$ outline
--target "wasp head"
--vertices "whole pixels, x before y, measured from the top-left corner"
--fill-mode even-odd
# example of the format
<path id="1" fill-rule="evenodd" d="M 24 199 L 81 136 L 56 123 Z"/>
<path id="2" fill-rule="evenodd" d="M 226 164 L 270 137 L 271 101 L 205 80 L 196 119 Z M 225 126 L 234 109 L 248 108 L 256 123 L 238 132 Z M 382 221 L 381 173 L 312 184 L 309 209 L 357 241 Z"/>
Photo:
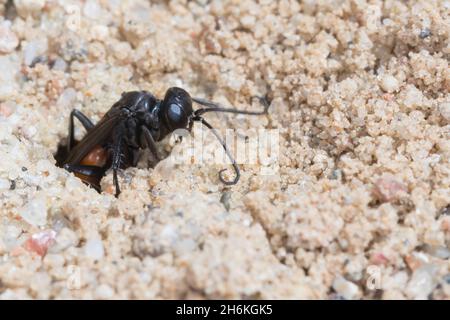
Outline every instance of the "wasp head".
<path id="1" fill-rule="evenodd" d="M 162 102 L 160 112 L 160 117 L 165 126 L 171 131 L 178 129 L 188 129 L 193 114 L 192 101 L 191 97 L 188 92 L 183 89 L 176 87 L 172 87 L 167 90 L 164 100 Z"/>

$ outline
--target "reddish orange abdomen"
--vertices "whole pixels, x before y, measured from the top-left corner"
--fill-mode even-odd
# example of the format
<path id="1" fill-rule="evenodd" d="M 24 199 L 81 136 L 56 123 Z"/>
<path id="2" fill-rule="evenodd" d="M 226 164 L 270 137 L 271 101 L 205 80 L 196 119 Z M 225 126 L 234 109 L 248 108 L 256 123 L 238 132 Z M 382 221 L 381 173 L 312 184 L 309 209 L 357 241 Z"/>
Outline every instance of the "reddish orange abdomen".
<path id="1" fill-rule="evenodd" d="M 103 167 L 106 163 L 108 159 L 108 153 L 104 148 L 99 145 L 97 145 L 84 157 L 80 163 L 80 165 L 94 166 L 99 167 Z M 78 173 L 74 174 L 83 181 L 89 184 L 94 185 L 99 185 L 99 177 L 94 177 L 88 176 Z"/>
<path id="2" fill-rule="evenodd" d="M 92 166 L 103 167 L 106 163 L 108 154 L 104 148 L 98 145 L 97 146 L 93 148 L 91 152 L 90 152 L 84 157 L 80 163 L 82 165 L 87 165 Z"/>

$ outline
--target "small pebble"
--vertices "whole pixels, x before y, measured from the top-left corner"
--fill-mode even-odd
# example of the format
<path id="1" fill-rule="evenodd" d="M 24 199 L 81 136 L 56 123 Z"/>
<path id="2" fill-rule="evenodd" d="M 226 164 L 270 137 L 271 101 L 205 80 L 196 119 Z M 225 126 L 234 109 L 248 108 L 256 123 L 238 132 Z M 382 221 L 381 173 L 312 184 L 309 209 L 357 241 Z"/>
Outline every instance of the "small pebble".
<path id="1" fill-rule="evenodd" d="M 48 248 L 55 242 L 56 232 L 53 230 L 47 230 L 45 231 L 39 232 L 32 235 L 24 244 L 24 248 L 29 251 L 37 254 L 42 257 L 46 255 Z"/>
<path id="2" fill-rule="evenodd" d="M 419 106 L 423 103 L 423 95 L 421 91 L 417 89 L 414 85 L 409 85 L 406 89 L 404 95 L 403 104 L 408 108 L 413 108 Z"/>
<path id="3" fill-rule="evenodd" d="M 65 217 L 61 214 L 56 214 L 52 216 L 52 229 L 58 232 L 65 228 L 70 226 L 70 221 Z"/>
<path id="4" fill-rule="evenodd" d="M 1 68 L 0 77 L 0 101 L 6 101 L 11 100 L 14 95 L 18 93 L 19 87 L 17 83 L 17 78 L 19 65 L 17 59 L 15 59 L 10 55 L 0 55 L 0 64 Z"/>
<path id="5" fill-rule="evenodd" d="M 165 240 L 171 243 L 175 242 L 178 238 L 179 236 L 174 226 L 170 224 L 167 224 L 162 230 L 160 234 L 160 237 Z"/>
<path id="6" fill-rule="evenodd" d="M 241 22 L 243 26 L 248 28 L 252 27 L 256 23 L 256 19 L 255 17 L 250 15 L 246 15 L 241 18 Z"/>
<path id="7" fill-rule="evenodd" d="M 13 224 L 2 226 L 4 227 L 0 229 L 0 245 L 2 242 L 6 249 L 10 250 L 20 245 L 19 240 L 18 240 L 23 231 L 21 227 L 19 225 Z"/>
<path id="8" fill-rule="evenodd" d="M 5 103 L 1 103 L 0 106 L 0 116 L 7 118 L 8 117 L 13 113 L 14 105 L 15 104 L 11 102 L 7 102 Z"/>
<path id="9" fill-rule="evenodd" d="M 57 105 L 60 107 L 64 108 L 68 108 L 74 104 L 76 100 L 77 92 L 72 88 L 67 88 L 62 92 L 57 101 Z"/>
<path id="10" fill-rule="evenodd" d="M 79 241 L 79 239 L 76 233 L 70 229 L 68 228 L 64 228 L 62 229 L 61 229 L 56 237 L 54 245 L 49 249 L 51 253 L 56 253 L 61 252 L 69 248 L 77 245 Z"/>
<path id="11" fill-rule="evenodd" d="M 60 58 L 58 58 L 53 61 L 52 68 L 53 70 L 66 71 L 67 67 L 67 63 L 62 59 Z"/>
<path id="12" fill-rule="evenodd" d="M 23 51 L 24 63 L 29 66 L 31 66 L 36 60 L 39 56 L 46 54 L 48 47 L 47 41 L 46 39 L 44 40 L 35 40 L 28 42 L 25 46 Z"/>
<path id="13" fill-rule="evenodd" d="M 439 109 L 440 113 L 445 120 L 450 121 L 450 102 L 445 102 L 440 104 Z"/>
<path id="14" fill-rule="evenodd" d="M 444 282 L 450 285 L 450 274 L 448 274 L 444 276 Z"/>
<path id="15" fill-rule="evenodd" d="M 450 205 L 447 205 L 447 206 L 443 208 L 441 214 L 444 215 L 450 215 Z"/>
<path id="16" fill-rule="evenodd" d="M 389 260 L 383 253 L 379 252 L 377 253 L 372 254 L 370 261 L 372 263 L 376 265 L 387 265 L 389 262 Z"/>
<path id="17" fill-rule="evenodd" d="M 336 293 L 346 299 L 356 299 L 359 294 L 359 290 L 357 285 L 345 279 L 341 276 L 339 276 L 334 279 L 332 286 Z"/>
<path id="18" fill-rule="evenodd" d="M 19 214 L 25 221 L 34 226 L 44 226 L 47 221 L 47 205 L 45 199 L 42 197 L 36 197 L 28 202 L 27 205 L 20 210 Z"/>
<path id="19" fill-rule="evenodd" d="M 397 91 L 399 88 L 399 83 L 397 79 L 393 76 L 388 74 L 386 74 L 382 76 L 381 82 L 381 86 L 383 90 L 389 93 L 391 93 Z"/>
<path id="20" fill-rule="evenodd" d="M 14 32 L 10 30 L 11 24 L 9 21 L 5 21 L 0 24 L 0 53 L 9 53 L 13 52 L 20 42 Z"/>
<path id="21" fill-rule="evenodd" d="M 102 12 L 102 10 L 99 4 L 96 0 L 89 0 L 85 2 L 83 9 L 83 14 L 87 17 L 91 19 L 98 19 Z"/>
<path id="22" fill-rule="evenodd" d="M 87 241 L 84 247 L 84 249 L 85 255 L 95 260 L 99 260 L 103 258 L 104 254 L 104 250 L 102 241 L 98 238 L 92 238 Z"/>
<path id="23" fill-rule="evenodd" d="M 188 253 L 196 249 L 198 246 L 195 240 L 191 239 L 187 238 L 189 239 L 184 239 L 180 241 L 178 241 L 174 247 L 174 248 L 177 253 L 181 255 L 181 254 Z"/>
<path id="24" fill-rule="evenodd" d="M 126 60 L 132 51 L 132 49 L 131 45 L 127 42 L 119 42 L 119 43 L 112 45 L 112 50 L 115 57 L 117 59 L 120 61 L 122 61 Z"/>
<path id="25" fill-rule="evenodd" d="M 91 34 L 92 38 L 100 41 L 104 41 L 108 39 L 109 34 L 109 30 L 107 26 L 101 25 L 97 25 L 92 28 Z"/>
<path id="26" fill-rule="evenodd" d="M 426 246 L 425 247 L 425 251 L 429 254 L 440 259 L 444 259 L 442 260 L 449 259 L 450 257 L 450 251 L 447 247 L 443 246 L 432 246 L 428 245 Z"/>
<path id="27" fill-rule="evenodd" d="M 429 294 L 431 293 L 436 285 L 435 281 L 433 280 L 432 269 L 430 266 L 425 266 L 415 270 L 408 284 L 406 289 L 406 293 L 410 299 L 416 299 L 423 300 L 428 299 Z"/>
<path id="28" fill-rule="evenodd" d="M 421 252 L 413 252 L 405 257 L 405 261 L 409 268 L 413 271 L 414 271 L 425 265 L 429 263 L 429 259 L 427 255 Z"/>
<path id="29" fill-rule="evenodd" d="M 393 178 L 389 177 L 382 177 L 376 181 L 374 191 L 375 196 L 380 200 L 384 202 L 388 202 L 398 200 L 402 195 L 406 194 L 407 190 L 406 186 L 401 183 Z"/>
<path id="30" fill-rule="evenodd" d="M 113 297 L 114 293 L 114 291 L 109 285 L 105 284 L 102 284 L 98 286 L 95 291 L 95 298 L 98 299 L 109 299 Z"/>
<path id="31" fill-rule="evenodd" d="M 11 185 L 9 180 L 1 178 L 0 179 L 0 190 L 5 190 L 10 189 L 10 185 Z"/>
<path id="32" fill-rule="evenodd" d="M 430 36 L 431 34 L 431 30 L 429 28 L 425 28 L 420 31 L 419 36 L 422 39 L 424 39 Z"/>
<path id="33" fill-rule="evenodd" d="M 46 0 L 14 0 L 14 4 L 16 9 L 18 13 L 21 17 L 25 18 L 31 15 L 36 15 L 40 13 L 44 7 L 46 2 Z"/>
<path id="34" fill-rule="evenodd" d="M 332 175 L 331 173 L 330 179 L 335 180 L 341 180 L 342 178 L 342 170 L 338 169 L 334 170 L 333 169 Z"/>

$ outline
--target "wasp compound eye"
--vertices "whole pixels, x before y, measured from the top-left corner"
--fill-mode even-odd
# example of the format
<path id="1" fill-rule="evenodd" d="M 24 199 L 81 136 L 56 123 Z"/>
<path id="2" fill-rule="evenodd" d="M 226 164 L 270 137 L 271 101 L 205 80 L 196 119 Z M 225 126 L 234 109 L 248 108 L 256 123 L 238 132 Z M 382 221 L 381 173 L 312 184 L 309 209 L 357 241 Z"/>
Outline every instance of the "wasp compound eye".
<path id="1" fill-rule="evenodd" d="M 186 127 L 188 123 L 188 116 L 185 112 L 183 108 L 183 107 L 176 103 L 171 103 L 167 108 L 165 112 L 166 112 L 166 122 L 169 127 L 173 130 L 181 128 L 186 128 Z"/>
<path id="2" fill-rule="evenodd" d="M 168 119 L 174 123 L 178 123 L 182 120 L 183 114 L 183 112 L 181 108 L 176 104 L 171 104 L 168 110 Z"/>

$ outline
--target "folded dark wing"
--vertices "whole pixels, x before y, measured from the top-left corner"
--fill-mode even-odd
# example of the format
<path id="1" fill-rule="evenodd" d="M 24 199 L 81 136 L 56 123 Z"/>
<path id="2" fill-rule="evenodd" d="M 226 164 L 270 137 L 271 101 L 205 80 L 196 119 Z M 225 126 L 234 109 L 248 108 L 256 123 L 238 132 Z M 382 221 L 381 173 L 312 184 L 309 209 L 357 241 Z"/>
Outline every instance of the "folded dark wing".
<path id="1" fill-rule="evenodd" d="M 64 163 L 73 164 L 78 164 L 96 145 L 100 145 L 104 144 L 111 135 L 114 129 L 117 125 L 122 119 L 120 109 L 113 108 L 83 137 L 83 138 L 70 152 L 67 158 Z"/>

